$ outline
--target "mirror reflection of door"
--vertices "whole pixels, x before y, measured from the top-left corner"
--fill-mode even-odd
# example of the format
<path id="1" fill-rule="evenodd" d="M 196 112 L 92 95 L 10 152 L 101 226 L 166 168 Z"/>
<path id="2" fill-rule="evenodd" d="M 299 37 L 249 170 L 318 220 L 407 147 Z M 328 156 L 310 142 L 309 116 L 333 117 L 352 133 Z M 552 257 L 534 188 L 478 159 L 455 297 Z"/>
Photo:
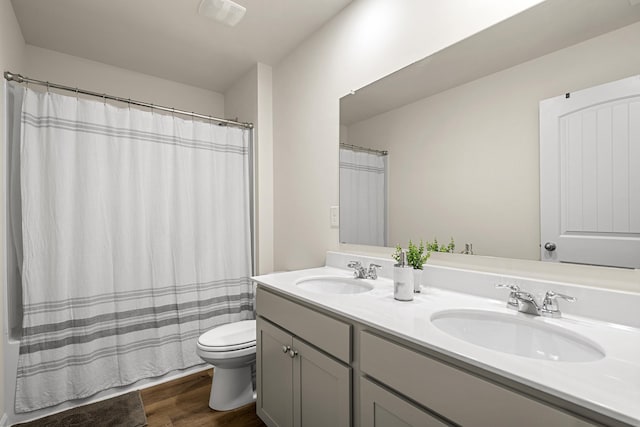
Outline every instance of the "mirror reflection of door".
<path id="1" fill-rule="evenodd" d="M 387 152 L 343 143 L 340 146 L 340 161 L 339 165 L 340 177 L 340 242 L 345 243 L 365 245 L 387 246 Z"/>
<path id="2" fill-rule="evenodd" d="M 541 260 L 636 268 L 640 268 L 640 75 L 542 101 L 540 106 Z"/>

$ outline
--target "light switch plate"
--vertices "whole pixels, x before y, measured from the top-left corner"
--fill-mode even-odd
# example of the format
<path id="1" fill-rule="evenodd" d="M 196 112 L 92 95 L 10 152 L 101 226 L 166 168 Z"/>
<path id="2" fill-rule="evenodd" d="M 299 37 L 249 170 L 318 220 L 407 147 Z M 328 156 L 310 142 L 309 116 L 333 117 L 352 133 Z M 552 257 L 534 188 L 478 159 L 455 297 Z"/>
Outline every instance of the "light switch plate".
<path id="1" fill-rule="evenodd" d="M 331 206 L 330 209 L 330 224 L 332 228 L 338 228 L 339 226 L 339 206 Z"/>

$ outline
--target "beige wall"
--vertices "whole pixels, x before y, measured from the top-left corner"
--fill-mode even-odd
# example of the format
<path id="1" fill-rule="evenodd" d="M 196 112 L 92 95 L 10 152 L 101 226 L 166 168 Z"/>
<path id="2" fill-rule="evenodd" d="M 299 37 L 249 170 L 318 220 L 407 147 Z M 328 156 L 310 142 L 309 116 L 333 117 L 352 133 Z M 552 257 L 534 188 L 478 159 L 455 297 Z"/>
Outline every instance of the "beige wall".
<path id="1" fill-rule="evenodd" d="M 274 196 L 273 165 L 273 72 L 271 67 L 263 64 L 258 64 L 258 125 L 256 129 L 257 143 L 256 150 L 258 158 L 257 171 L 257 238 L 258 248 L 257 257 L 259 274 L 266 274 L 274 271 Z"/>
<path id="2" fill-rule="evenodd" d="M 216 92 L 183 84 L 81 58 L 38 47 L 27 45 L 26 52 L 26 75 L 31 78 L 58 83 L 65 85 L 118 96 L 183 110 L 219 117 L 224 116 L 224 96 Z"/>
<path id="3" fill-rule="evenodd" d="M 409 0 L 400 3 L 384 0 L 356 0 L 325 26 L 306 41 L 274 68 L 274 214 L 275 268 L 279 270 L 323 265 L 326 250 L 338 248 L 338 230 L 330 227 L 329 207 L 338 204 L 338 144 L 339 98 L 350 91 L 363 86 L 538 3 L 532 0 L 505 1 L 489 0 L 478 2 L 455 0 L 444 2 Z"/>
<path id="4" fill-rule="evenodd" d="M 348 131 L 350 144 L 389 150 L 389 201 L 390 243 L 406 245 L 407 240 L 432 239 L 437 236 L 445 244 L 452 235 L 461 249 L 464 242 L 472 242 L 476 254 L 539 260 L 539 189 L 538 106 L 540 100 L 640 73 L 640 22 L 632 25 L 500 72 L 349 126 Z"/>
<path id="5" fill-rule="evenodd" d="M 225 111 L 227 117 L 237 117 L 243 121 L 248 121 L 254 123 L 254 138 L 256 161 L 256 205 L 255 209 L 256 215 L 255 223 L 256 229 L 256 274 L 266 274 L 273 271 L 273 147 L 272 120 L 272 68 L 266 65 L 259 63 L 225 92 Z"/>

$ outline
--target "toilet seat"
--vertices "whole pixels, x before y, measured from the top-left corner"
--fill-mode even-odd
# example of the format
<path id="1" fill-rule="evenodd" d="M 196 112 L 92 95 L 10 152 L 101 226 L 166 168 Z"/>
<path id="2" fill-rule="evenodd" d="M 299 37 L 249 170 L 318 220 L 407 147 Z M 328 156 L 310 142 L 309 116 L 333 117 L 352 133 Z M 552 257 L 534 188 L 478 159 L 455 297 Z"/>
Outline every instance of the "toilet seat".
<path id="1" fill-rule="evenodd" d="M 215 366 L 216 365 L 220 366 L 220 362 L 234 360 L 241 361 L 247 358 L 255 358 L 256 350 L 256 345 L 237 350 L 229 351 L 212 351 L 205 347 L 198 346 L 197 353 L 202 359 Z"/>
<path id="2" fill-rule="evenodd" d="M 206 332 L 199 337 L 197 344 L 198 349 L 207 352 L 234 352 L 245 349 L 255 348 L 256 344 L 256 320 L 246 320 L 227 324 L 216 327 Z"/>

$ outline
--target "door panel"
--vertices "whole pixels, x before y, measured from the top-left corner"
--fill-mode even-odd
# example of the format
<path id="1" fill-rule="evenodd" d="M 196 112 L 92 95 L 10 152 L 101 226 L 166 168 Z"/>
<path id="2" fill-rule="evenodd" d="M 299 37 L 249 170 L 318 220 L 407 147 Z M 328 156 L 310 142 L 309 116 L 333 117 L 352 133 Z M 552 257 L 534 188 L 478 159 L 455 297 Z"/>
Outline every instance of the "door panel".
<path id="1" fill-rule="evenodd" d="M 568 262 L 636 268 L 640 268 L 640 75 L 630 78 L 542 101 L 540 107 L 541 259 L 545 261 Z M 546 242 L 556 243 L 555 252 L 544 249 Z"/>
<path id="2" fill-rule="evenodd" d="M 351 368 L 333 359 L 294 337 L 293 347 L 298 353 L 294 360 L 294 388 L 297 392 L 294 396 L 294 418 L 296 426 L 313 427 L 347 427 L 351 425 Z"/>
<path id="3" fill-rule="evenodd" d="M 268 425 L 282 427 L 293 427 L 293 362 L 291 357 L 283 351 L 283 346 L 291 346 L 292 336 L 260 317 L 258 317 L 257 322 L 257 413 Z"/>

